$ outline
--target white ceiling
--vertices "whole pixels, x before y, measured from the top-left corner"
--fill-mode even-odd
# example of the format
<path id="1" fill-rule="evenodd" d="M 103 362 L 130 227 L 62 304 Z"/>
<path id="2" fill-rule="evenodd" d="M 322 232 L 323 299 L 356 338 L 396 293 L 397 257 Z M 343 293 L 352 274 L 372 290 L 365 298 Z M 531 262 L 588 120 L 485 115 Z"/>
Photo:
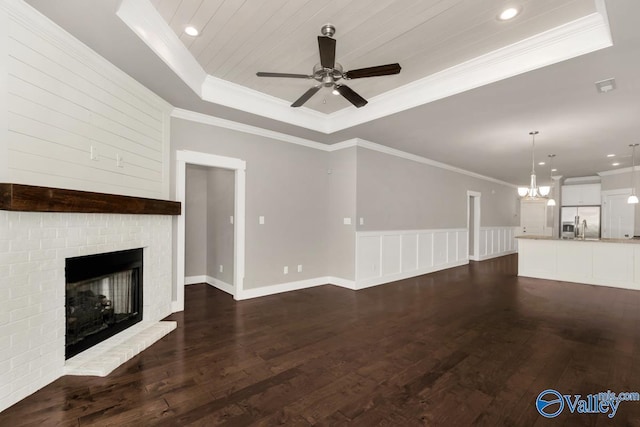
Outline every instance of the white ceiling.
<path id="1" fill-rule="evenodd" d="M 505 6 L 505 0 L 380 0 L 330 1 L 273 0 L 262 2 L 227 0 L 150 0 L 166 22 L 208 74 L 292 102 L 316 82 L 307 80 L 262 78 L 256 77 L 256 71 L 268 71 L 312 74 L 313 66 L 319 62 L 317 37 L 323 24 L 330 22 L 336 27 L 337 60 L 347 70 L 399 62 L 403 68 L 400 75 L 351 81 L 347 83 L 365 98 L 370 98 L 445 69 L 596 12 L 594 0 L 524 0 L 519 2 L 523 12 L 511 22 L 498 21 L 497 15 Z M 326 114 L 351 106 L 344 98 L 328 96 L 331 90 L 326 89 L 304 105 Z M 199 37 L 190 37 L 183 32 L 189 24 L 201 30 Z"/>
<path id="2" fill-rule="evenodd" d="M 305 2 L 300 0 L 259 2 L 224 0 L 152 0 L 168 32 L 187 46 L 196 66 L 215 78 L 248 87 L 250 92 L 284 99 L 285 106 L 307 89 L 307 80 L 259 79 L 253 76 L 256 71 L 308 73 L 317 60 L 317 40 L 320 26 L 328 21 L 337 25 L 337 60 L 349 69 L 400 61 L 403 71 L 397 76 L 355 80 L 347 83 L 371 102 L 358 111 L 339 97 L 327 96 L 327 104 L 322 104 L 323 96 L 317 93 L 311 108 L 330 115 L 321 117 L 313 109 L 286 109 L 288 115 L 298 114 L 304 119 L 279 120 L 263 117 L 259 110 L 221 103 L 203 101 L 183 72 L 167 65 L 115 15 L 121 2 L 117 0 L 26 0 L 79 39 L 177 107 L 209 114 L 325 143 L 333 143 L 358 137 L 512 183 L 527 183 L 530 167 L 530 130 L 538 129 L 537 158 L 556 153 L 555 165 L 562 176 L 583 176 L 614 168 L 604 155 L 615 152 L 622 159 L 620 167 L 630 167 L 629 143 L 636 142 L 640 107 L 640 36 L 635 17 L 640 16 L 640 3 L 635 0 L 607 0 L 606 5 L 614 45 L 541 68 L 543 57 L 530 67 L 458 91 L 442 92 L 443 96 L 425 97 L 433 73 L 482 56 L 554 28 L 563 23 L 590 15 L 597 9 L 595 0 L 541 0 L 519 1 L 525 12 L 512 23 L 501 23 L 494 19 L 504 0 L 427 0 L 345 1 Z M 618 88 L 613 93 L 597 94 L 593 82 L 615 76 Z M 330 132 L 303 124 L 309 117 L 342 123 Z M 412 89 L 402 109 L 385 108 L 404 87 Z M 202 25 L 203 35 L 193 40 L 181 33 L 186 22 Z M 520 50 L 518 60 L 527 64 L 537 52 Z M 539 167 L 538 176 L 548 176 L 549 169 Z"/>

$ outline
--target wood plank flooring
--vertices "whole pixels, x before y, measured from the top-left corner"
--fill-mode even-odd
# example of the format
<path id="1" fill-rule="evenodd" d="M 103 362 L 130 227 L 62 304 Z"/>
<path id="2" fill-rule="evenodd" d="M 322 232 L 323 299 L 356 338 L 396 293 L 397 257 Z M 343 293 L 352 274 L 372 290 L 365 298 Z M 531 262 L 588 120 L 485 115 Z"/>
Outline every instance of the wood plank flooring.
<path id="1" fill-rule="evenodd" d="M 239 302 L 206 284 L 187 287 L 185 312 L 168 317 L 179 322 L 179 328 L 105 378 L 65 376 L 0 414 L 0 426 L 95 426 L 99 425 L 138 426 L 348 425 L 435 426 L 640 425 L 640 402 L 622 402 L 613 420 L 602 414 L 570 414 L 567 408 L 555 419 L 545 419 L 535 410 L 535 400 L 540 392 L 551 387 L 565 394 L 586 394 L 604 391 L 640 391 L 640 292 L 516 277 L 517 257 L 512 255 L 355 292 L 331 285 Z"/>

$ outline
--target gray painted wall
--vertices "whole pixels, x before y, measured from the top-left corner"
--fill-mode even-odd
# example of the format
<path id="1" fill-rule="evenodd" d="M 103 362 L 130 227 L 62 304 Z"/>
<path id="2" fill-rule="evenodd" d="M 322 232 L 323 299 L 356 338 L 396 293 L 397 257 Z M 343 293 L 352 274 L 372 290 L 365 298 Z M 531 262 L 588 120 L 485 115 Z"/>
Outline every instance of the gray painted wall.
<path id="1" fill-rule="evenodd" d="M 185 214 L 185 276 L 198 276 L 206 274 L 207 240 L 207 169 L 202 167 L 187 164 L 186 173 Z"/>
<path id="2" fill-rule="evenodd" d="M 245 133 L 174 118 L 171 126 L 172 166 L 175 169 L 175 150 L 189 150 L 241 159 L 247 161 L 246 180 L 246 267 L 244 284 L 247 289 L 326 276 L 332 276 L 353 280 L 355 276 L 355 231 L 416 229 L 467 228 L 467 190 L 481 192 L 481 226 L 516 226 L 519 222 L 516 188 L 359 147 L 340 150 L 331 153 Z M 209 259 L 210 274 L 216 271 L 221 261 Z M 259 225 L 258 216 L 265 216 L 265 225 Z M 344 225 L 344 218 L 351 218 L 351 225 Z M 297 273 L 298 264 L 303 265 L 303 272 Z M 288 266 L 289 274 L 283 274 L 283 266 Z M 359 217 L 364 217 L 364 225 L 359 225 Z M 228 222 L 229 213 L 225 213 L 224 220 Z M 209 217 L 209 225 L 216 222 Z"/>
<path id="3" fill-rule="evenodd" d="M 207 175 L 207 275 L 233 286 L 234 236 L 234 227 L 229 218 L 234 215 L 234 171 L 217 168 L 208 168 Z M 223 265 L 223 272 L 218 268 Z"/>
<path id="4" fill-rule="evenodd" d="M 355 247 L 356 201 L 357 149 L 354 147 L 330 153 L 329 160 L 329 168 L 331 172 L 329 179 L 329 191 L 331 196 L 328 208 L 328 232 L 330 237 L 329 254 L 329 273 L 334 276 L 351 280 L 355 280 Z M 344 225 L 344 218 L 351 218 L 351 225 Z"/>
<path id="5" fill-rule="evenodd" d="M 190 150 L 241 159 L 247 161 L 246 180 L 246 239 L 244 288 L 249 289 L 263 286 L 326 276 L 328 272 L 327 258 L 328 238 L 326 223 L 329 198 L 329 177 L 327 170 L 329 153 L 249 134 L 173 118 L 171 125 L 172 159 L 172 176 L 175 176 L 175 150 Z M 258 225 L 258 216 L 265 216 L 265 225 Z M 289 274 L 283 274 L 283 266 L 289 266 Z M 303 264 L 303 271 L 299 274 L 296 267 Z M 172 192 L 175 196 L 175 187 Z"/>
<path id="6" fill-rule="evenodd" d="M 515 226 L 519 224 L 517 206 L 519 202 L 515 188 L 409 160 L 358 147 L 357 156 L 357 217 L 364 217 L 364 225 L 357 225 L 358 231 L 453 228 L 467 228 L 467 190 L 481 192 L 481 226 Z"/>

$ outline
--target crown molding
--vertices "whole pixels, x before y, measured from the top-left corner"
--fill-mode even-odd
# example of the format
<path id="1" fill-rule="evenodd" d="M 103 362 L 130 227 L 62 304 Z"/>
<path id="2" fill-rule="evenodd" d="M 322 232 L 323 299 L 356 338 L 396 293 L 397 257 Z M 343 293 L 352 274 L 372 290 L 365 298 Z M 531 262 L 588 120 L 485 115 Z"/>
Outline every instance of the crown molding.
<path id="1" fill-rule="evenodd" d="M 622 168 L 613 170 L 598 172 L 599 177 L 605 176 L 609 176 L 621 174 L 629 173 L 632 171 L 632 167 L 625 167 L 627 168 Z M 634 172 L 640 170 L 640 166 L 636 166 L 633 170 Z"/>
<path id="2" fill-rule="evenodd" d="M 329 145 L 303 138 L 242 123 L 216 117 L 197 112 L 176 108 L 175 107 L 171 113 L 171 117 L 209 125 L 222 128 L 260 136 L 276 140 L 319 150 L 324 151 L 329 151 Z"/>
<path id="3" fill-rule="evenodd" d="M 612 40 L 607 21 L 601 13 L 593 13 L 583 18 L 576 20 L 473 59 L 374 97 L 370 99 L 366 109 L 355 110 L 346 108 L 329 115 L 330 121 L 328 134 L 454 95 L 469 90 L 598 50 L 612 46 Z"/>
<path id="4" fill-rule="evenodd" d="M 514 188 L 519 187 L 513 184 L 466 170 L 417 155 L 396 149 L 380 144 L 357 138 L 357 141 L 356 145 L 361 148 L 365 148 L 371 150 L 412 161 L 431 166 L 483 180 Z"/>
<path id="5" fill-rule="evenodd" d="M 510 187 L 517 189 L 516 185 L 439 162 L 417 155 L 376 143 L 358 138 L 354 138 L 330 145 L 266 129 L 187 110 L 176 108 L 171 112 L 171 117 L 209 125 L 222 128 L 264 137 L 279 141 L 302 146 L 326 152 L 334 152 L 353 147 L 358 147 L 371 150 L 446 170 Z"/>
<path id="6" fill-rule="evenodd" d="M 611 46 L 612 41 L 603 0 L 597 0 L 597 12 L 421 79 L 371 98 L 366 108 L 359 109 L 348 107 L 330 114 L 325 114 L 303 107 L 294 109 L 289 106 L 290 102 L 208 75 L 148 0 L 123 0 L 116 14 L 203 100 L 324 133 L 329 134 L 444 98 L 532 70 Z"/>

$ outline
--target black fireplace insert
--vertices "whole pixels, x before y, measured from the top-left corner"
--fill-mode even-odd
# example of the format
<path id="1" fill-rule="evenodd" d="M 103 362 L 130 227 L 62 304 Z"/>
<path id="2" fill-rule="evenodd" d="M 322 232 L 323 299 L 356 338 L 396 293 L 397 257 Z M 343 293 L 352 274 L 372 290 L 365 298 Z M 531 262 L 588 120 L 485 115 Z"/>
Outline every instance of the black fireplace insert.
<path id="1" fill-rule="evenodd" d="M 143 248 L 66 259 L 66 286 L 65 301 L 66 317 L 65 358 L 68 359 L 135 324 L 142 320 L 142 298 Z"/>

